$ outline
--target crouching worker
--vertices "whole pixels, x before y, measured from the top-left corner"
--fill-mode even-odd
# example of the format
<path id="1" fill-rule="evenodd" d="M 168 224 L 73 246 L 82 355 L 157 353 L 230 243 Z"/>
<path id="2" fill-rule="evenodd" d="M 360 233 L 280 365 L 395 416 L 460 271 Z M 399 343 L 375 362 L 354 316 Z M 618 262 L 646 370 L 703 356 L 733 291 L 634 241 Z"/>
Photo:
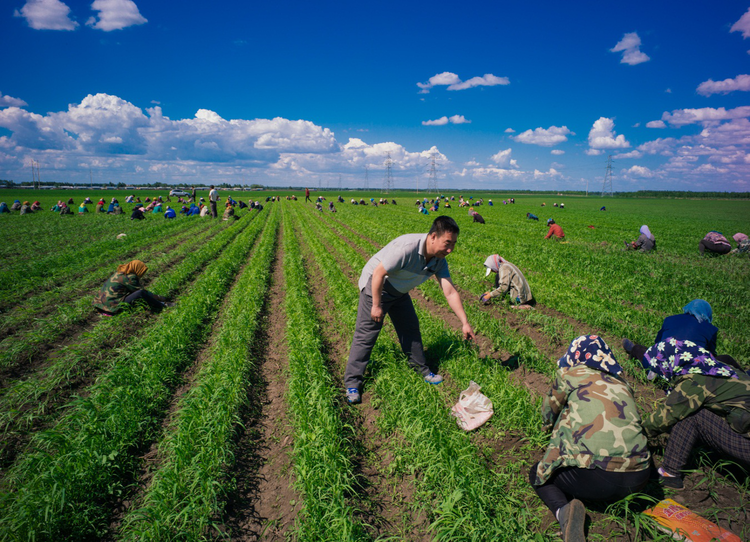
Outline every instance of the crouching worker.
<path id="1" fill-rule="evenodd" d="M 692 341 L 665 337 L 663 341 L 656 344 L 646 351 L 644 358 L 650 370 L 667 380 L 673 388 L 669 395 L 658 403 L 654 412 L 645 417 L 643 424 L 647 434 L 652 437 L 671 430 L 662 465 L 659 469 L 660 480 L 663 486 L 683 490 L 683 470 L 696 444 L 703 443 L 750 472 L 750 377 L 729 365 L 722 362 L 708 350 Z"/>
<path id="2" fill-rule="evenodd" d="M 442 216 L 435 219 L 428 234 L 407 234 L 394 239 L 371 258 L 363 268 L 358 284 L 360 291 L 356 326 L 345 374 L 346 395 L 349 403 L 361 403 L 361 388 L 366 368 L 386 315 L 390 316 L 403 351 L 413 369 L 423 375 L 425 382 L 439 385 L 443 380 L 442 376 L 432 373 L 427 364 L 424 352 L 418 319 L 408 292 L 435 275 L 450 306 L 462 323 L 463 339 L 474 339 L 475 335 L 467 319 L 460 297 L 451 280 L 446 257 L 453 251 L 460 229 L 453 218 Z"/>
<path id="3" fill-rule="evenodd" d="M 542 414 L 545 429 L 552 430 L 550 443 L 541 461 L 532 466 L 529 475 L 530 482 L 537 494 L 556 517 L 562 528 L 562 537 L 565 542 L 584 541 L 585 508 L 580 499 L 601 502 L 614 502 L 639 491 L 647 484 L 650 474 L 651 456 L 631 388 L 621 377 L 622 369 L 604 340 L 596 335 L 578 337 L 572 341 L 565 355 L 558 360 L 558 368 L 552 388 L 543 399 Z"/>
<path id="4" fill-rule="evenodd" d="M 142 289 L 140 281 L 148 268 L 141 260 L 134 260 L 128 263 L 118 266 L 116 271 L 103 285 L 93 305 L 98 310 L 107 317 L 120 312 L 123 308 L 122 303 L 130 304 L 142 299 L 148 305 L 153 312 L 160 312 L 163 308 L 174 306 L 176 303 L 169 303 L 164 297 Z"/>
<path id="5" fill-rule="evenodd" d="M 507 294 L 511 302 L 512 308 L 525 309 L 530 309 L 533 302 L 532 295 L 529 285 L 521 271 L 513 264 L 504 259 L 495 253 L 494 255 L 488 257 L 484 263 L 486 270 L 486 277 L 495 272 L 495 279 L 494 290 L 485 293 L 480 296 L 480 302 L 486 305 L 490 303 L 492 298 L 500 297 L 501 298 Z"/>

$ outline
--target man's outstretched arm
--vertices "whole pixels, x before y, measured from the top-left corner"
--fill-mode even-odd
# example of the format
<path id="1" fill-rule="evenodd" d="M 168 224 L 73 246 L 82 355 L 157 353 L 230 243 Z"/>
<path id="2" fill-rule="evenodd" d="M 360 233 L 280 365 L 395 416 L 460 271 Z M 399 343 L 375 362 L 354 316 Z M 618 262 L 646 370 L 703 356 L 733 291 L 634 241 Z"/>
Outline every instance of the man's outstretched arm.
<path id="1" fill-rule="evenodd" d="M 441 287 L 450 307 L 460 320 L 462 324 L 462 331 L 465 340 L 473 340 L 476 338 L 473 330 L 469 323 L 463 307 L 461 298 L 450 279 L 446 278 L 439 278 L 438 281 Z"/>

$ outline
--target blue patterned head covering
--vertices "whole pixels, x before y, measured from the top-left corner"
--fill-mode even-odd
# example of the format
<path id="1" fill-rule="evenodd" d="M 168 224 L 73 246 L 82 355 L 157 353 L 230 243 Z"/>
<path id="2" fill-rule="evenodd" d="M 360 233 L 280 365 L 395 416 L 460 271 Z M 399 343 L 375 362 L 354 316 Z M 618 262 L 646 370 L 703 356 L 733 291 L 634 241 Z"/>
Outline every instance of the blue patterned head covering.
<path id="1" fill-rule="evenodd" d="M 689 374 L 699 374 L 710 376 L 729 378 L 739 378 L 731 367 L 719 361 L 706 349 L 689 340 L 678 340 L 672 337 L 668 337 L 663 341 L 656 344 L 649 348 L 643 356 L 649 369 L 667 380 L 671 380 L 676 377 Z"/>
<path id="2" fill-rule="evenodd" d="M 697 319 L 699 323 L 706 321 L 710 323 L 712 322 L 712 309 L 709 303 L 701 299 L 695 299 L 682 308 L 684 313 L 693 315 Z"/>
<path id="3" fill-rule="evenodd" d="M 573 340 L 565 354 L 558 361 L 559 368 L 569 368 L 580 364 L 584 364 L 591 368 L 617 376 L 623 371 L 604 339 L 596 335 L 592 335 L 588 336 L 584 335 Z"/>

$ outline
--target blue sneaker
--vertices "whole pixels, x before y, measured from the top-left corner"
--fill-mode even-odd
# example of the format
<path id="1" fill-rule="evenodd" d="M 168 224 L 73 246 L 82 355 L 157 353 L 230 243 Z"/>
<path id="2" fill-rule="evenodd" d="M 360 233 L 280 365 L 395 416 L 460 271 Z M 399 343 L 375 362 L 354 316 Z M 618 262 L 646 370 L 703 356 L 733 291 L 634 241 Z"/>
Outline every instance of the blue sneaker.
<path id="1" fill-rule="evenodd" d="M 361 403 L 361 396 L 357 388 L 347 388 L 346 393 L 347 400 L 351 404 L 357 404 Z"/>
<path id="2" fill-rule="evenodd" d="M 434 373 L 430 372 L 427 376 L 424 377 L 425 382 L 435 385 L 441 384 L 443 381 L 443 377 Z"/>

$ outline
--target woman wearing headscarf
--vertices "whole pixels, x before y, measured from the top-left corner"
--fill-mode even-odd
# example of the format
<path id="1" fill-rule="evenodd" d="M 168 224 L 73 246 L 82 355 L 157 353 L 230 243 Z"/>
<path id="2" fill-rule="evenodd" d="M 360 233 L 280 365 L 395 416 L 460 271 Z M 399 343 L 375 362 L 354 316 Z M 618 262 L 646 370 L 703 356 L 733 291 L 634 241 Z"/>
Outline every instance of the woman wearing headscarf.
<path id="1" fill-rule="evenodd" d="M 750 253 L 750 240 L 746 234 L 739 232 L 733 235 L 733 239 L 737 244 L 737 248 L 731 250 L 731 254 L 741 254 Z"/>
<path id="2" fill-rule="evenodd" d="M 74 205 L 74 200 L 71 196 L 71 199 L 70 197 L 67 203 L 68 206 L 73 205 Z"/>
<path id="3" fill-rule="evenodd" d="M 59 212 L 60 216 L 67 215 L 72 215 L 73 214 L 70 208 L 66 203 L 62 203 L 60 206 L 60 210 Z"/>
<path id="4" fill-rule="evenodd" d="M 107 213 L 110 214 L 114 214 L 115 206 L 120 204 L 119 203 L 117 199 L 113 197 L 111 200 L 110 204 L 108 206 Z"/>
<path id="5" fill-rule="evenodd" d="M 200 209 L 195 203 L 191 203 L 191 205 L 188 211 L 187 215 L 190 216 L 196 216 L 200 215 Z"/>
<path id="6" fill-rule="evenodd" d="M 97 213 L 101 212 L 105 212 L 104 205 L 105 207 L 105 202 L 103 198 L 101 198 L 97 204 L 95 208 L 95 212 Z"/>
<path id="7" fill-rule="evenodd" d="M 711 231 L 699 242 L 699 251 L 702 256 L 707 249 L 708 253 L 722 255 L 729 253 L 731 249 L 731 245 L 721 232 Z"/>
<path id="8" fill-rule="evenodd" d="M 31 210 L 32 212 L 41 211 L 42 209 L 41 205 L 39 201 L 35 201 L 31 206 Z"/>
<path id="9" fill-rule="evenodd" d="M 10 214 L 10 211 L 6 203 L 7 202 L 0 202 L 0 214 L 2 214 L 6 213 Z"/>
<path id="10" fill-rule="evenodd" d="M 52 212 L 59 212 L 63 203 L 61 200 L 57 200 L 59 201 L 50 209 Z"/>
<path id="11" fill-rule="evenodd" d="M 716 349 L 718 328 L 712 325 L 712 309 L 709 303 L 701 299 L 695 299 L 683 307 L 683 313 L 670 316 L 664 319 L 661 328 L 657 334 L 654 343 L 662 342 L 665 337 L 673 337 L 679 340 L 688 340 L 716 355 Z M 648 368 L 643 356 L 647 350 L 645 346 L 634 343 L 625 337 L 622 344 L 625 351 L 634 358 L 640 360 L 644 367 Z"/>
<path id="12" fill-rule="evenodd" d="M 226 221 L 230 220 L 230 218 L 236 219 L 240 217 L 235 216 L 235 212 L 233 207 L 231 201 L 227 200 L 225 207 L 225 210 L 223 214 L 223 220 Z"/>
<path id="13" fill-rule="evenodd" d="M 640 234 L 636 241 L 629 243 L 626 241 L 625 243 L 628 249 L 635 249 L 645 253 L 649 252 L 656 248 L 655 238 L 647 225 L 642 225 L 639 231 Z"/>
<path id="14" fill-rule="evenodd" d="M 549 445 L 541 461 L 533 465 L 529 473 L 529 480 L 537 494 L 560 522 L 564 542 L 584 541 L 585 508 L 579 499 L 606 502 L 614 502 L 641 490 L 648 482 L 651 464 L 651 456 L 631 388 L 621 377 L 622 369 L 604 340 L 596 335 L 584 336 L 573 339 L 564 356 L 558 360 L 558 367 L 552 387 L 542 400 L 543 429 L 552 431 Z"/>
<path id="15" fill-rule="evenodd" d="M 16 199 L 9 209 L 12 211 L 20 211 L 22 205 L 20 201 L 17 199 Z"/>
<path id="16" fill-rule="evenodd" d="M 702 442 L 738 464 L 750 470 L 750 377 L 722 362 L 707 349 L 689 340 L 680 340 L 669 335 L 647 350 L 644 357 L 649 369 L 666 380 L 673 389 L 642 422 L 648 437 L 654 437 L 670 430 L 670 435 L 659 472 L 662 485 L 676 489 L 684 488 L 682 470 L 687 463 L 692 450 L 697 443 Z"/>
<path id="17" fill-rule="evenodd" d="M 95 308 L 104 314 L 110 316 L 122 311 L 121 303 L 133 303 L 141 299 L 155 312 L 161 311 L 166 306 L 175 305 L 166 302 L 166 298 L 152 293 L 142 288 L 140 281 L 148 269 L 144 262 L 137 260 L 133 260 L 125 264 L 118 266 L 115 273 L 105 282 L 93 304 Z"/>
<path id="18" fill-rule="evenodd" d="M 81 203 L 78 209 L 78 213 L 79 215 L 83 214 L 88 213 L 88 208 L 86 207 L 86 203 L 85 201 Z"/>
<path id="19" fill-rule="evenodd" d="M 24 201 L 20 209 L 20 215 L 29 214 L 33 213 L 34 211 L 32 210 L 30 205 L 28 201 Z"/>
<path id="20" fill-rule="evenodd" d="M 486 305 L 490 304 L 491 299 L 497 297 L 501 298 L 508 294 L 511 303 L 511 307 L 515 308 L 526 309 L 531 308 L 532 294 L 529 285 L 522 272 L 515 265 L 496 254 L 490 256 L 485 260 L 484 264 L 486 271 L 485 277 L 489 277 L 490 273 L 495 273 L 494 290 L 486 292 L 480 296 L 480 302 Z"/>
<path id="21" fill-rule="evenodd" d="M 131 216 L 131 220 L 141 220 L 145 219 L 144 211 L 143 209 L 143 205 L 139 203 L 140 204 L 136 204 L 132 212 Z"/>
<path id="22" fill-rule="evenodd" d="M 547 220 L 547 225 L 550 227 L 546 236 L 545 235 L 545 239 L 550 239 L 553 235 L 559 239 L 564 239 L 565 235 L 563 229 L 551 218 Z"/>
<path id="23" fill-rule="evenodd" d="M 157 203 L 155 199 L 152 203 L 153 206 L 152 211 L 153 214 L 161 214 L 163 211 L 162 205 L 159 201 Z"/>

